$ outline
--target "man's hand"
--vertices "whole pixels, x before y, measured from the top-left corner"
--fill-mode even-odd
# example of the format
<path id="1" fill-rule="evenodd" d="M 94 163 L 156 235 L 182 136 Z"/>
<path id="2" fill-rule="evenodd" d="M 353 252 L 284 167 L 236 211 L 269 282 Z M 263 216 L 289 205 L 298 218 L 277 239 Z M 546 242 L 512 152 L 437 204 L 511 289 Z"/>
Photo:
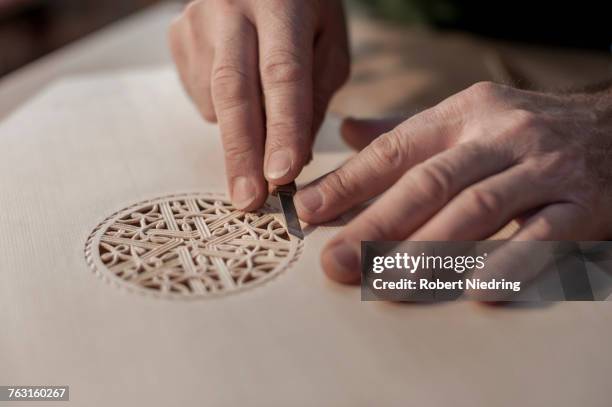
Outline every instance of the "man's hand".
<path id="1" fill-rule="evenodd" d="M 350 68 L 344 15 L 341 0 L 317 1 L 289 0 L 198 0 L 189 4 L 182 15 L 172 23 L 170 34 L 171 50 L 182 81 L 188 93 L 206 120 L 219 122 L 222 135 L 228 179 L 233 203 L 238 209 L 251 210 L 261 206 L 267 195 L 266 181 L 277 185 L 289 183 L 297 176 L 310 158 L 313 137 L 321 123 L 331 96 L 346 80 Z"/>
<path id="2" fill-rule="evenodd" d="M 323 267 L 331 278 L 343 282 L 356 282 L 360 279 L 359 258 L 360 240 L 481 240 L 489 237 L 513 219 L 524 218 L 523 226 L 510 238 L 514 240 L 601 240 L 612 236 L 612 94 L 559 96 L 525 91 L 490 83 L 480 83 L 403 122 L 344 122 L 343 133 L 348 142 L 364 149 L 345 165 L 297 193 L 296 202 L 300 217 L 311 223 L 324 222 L 384 192 L 382 196 L 345 227 L 326 247 L 322 256 Z M 525 281 L 535 276 L 518 276 Z"/>

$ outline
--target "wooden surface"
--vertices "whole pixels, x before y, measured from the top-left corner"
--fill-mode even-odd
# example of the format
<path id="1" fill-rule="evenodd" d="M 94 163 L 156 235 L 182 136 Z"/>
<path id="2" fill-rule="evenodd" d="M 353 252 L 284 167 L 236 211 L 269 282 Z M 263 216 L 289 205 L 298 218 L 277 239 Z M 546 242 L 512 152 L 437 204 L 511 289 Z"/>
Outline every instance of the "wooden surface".
<path id="1" fill-rule="evenodd" d="M 171 5 L 153 10 L 6 78 L 0 86 L 0 103 L 5 114 L 21 103 L 21 108 L 0 124 L 0 230 L 0 383 L 71 385 L 71 403 L 76 406 L 143 405 L 279 406 L 294 405 L 361 406 L 379 405 L 464 406 L 609 406 L 612 390 L 608 384 L 612 373 L 612 309 L 609 303 L 565 303 L 515 308 L 497 308 L 468 303 L 409 305 L 360 302 L 358 288 L 337 285 L 325 279 L 318 262 L 320 249 L 338 226 L 308 229 L 301 261 L 265 286 L 217 300 L 185 302 L 147 298 L 120 290 L 95 278 L 84 259 L 83 248 L 92 228 L 112 213 L 132 203 L 169 194 L 194 190 L 225 191 L 217 128 L 203 123 L 186 99 L 171 69 L 133 70 L 146 65 L 167 65 L 167 51 L 162 47 L 166 24 L 177 9 Z M 450 80 L 421 66 L 412 68 L 410 75 L 372 74 L 378 67 L 404 66 L 384 63 L 384 58 L 396 58 L 384 53 L 358 59 L 351 85 L 335 99 L 334 110 L 370 115 L 420 107 L 469 82 L 490 74 L 485 67 L 458 71 Z M 299 179 L 303 183 L 338 165 L 349 154 L 338 138 L 336 122 L 328 121 L 317 143 L 315 160 Z M 422 54 L 439 64 L 458 59 L 457 55 L 436 56 L 430 48 Z M 456 38 L 450 49 L 480 49 L 470 41 Z M 78 72 L 97 73 L 48 83 L 54 78 Z M 376 48 L 358 44 L 355 49 L 364 55 Z M 405 87 L 391 98 L 383 89 Z M 593 55 L 593 70 L 606 62 Z M 121 72 L 98 73 L 112 68 L 130 68 Z M 44 86 L 44 90 L 26 104 L 22 103 Z M 440 79 L 445 87 L 430 95 Z M 365 104 L 358 95 L 372 94 Z"/>
<path id="2" fill-rule="evenodd" d="M 172 69 L 160 69 L 67 79 L 53 84 L 0 125 L 0 226 L 0 327 L 0 383 L 70 384 L 71 406 L 137 405 L 284 406 L 289 405 L 358 406 L 385 405 L 456 406 L 576 405 L 607 406 L 612 393 L 608 383 L 612 372 L 610 303 L 568 303 L 520 308 L 492 308 L 470 303 L 407 305 L 360 301 L 359 289 L 329 282 L 318 265 L 320 250 L 338 226 L 307 228 L 302 256 L 294 265 L 268 283 L 224 298 L 188 302 L 145 297 L 117 288 L 95 277 L 85 259 L 84 246 L 93 228 L 115 211 L 147 199 L 188 191 L 225 191 L 221 146 L 216 127 L 204 124 L 184 95 Z M 321 132 L 313 163 L 308 166 L 299 181 L 306 182 L 339 165 L 349 154 L 338 140 L 338 124 L 331 120 Z"/>

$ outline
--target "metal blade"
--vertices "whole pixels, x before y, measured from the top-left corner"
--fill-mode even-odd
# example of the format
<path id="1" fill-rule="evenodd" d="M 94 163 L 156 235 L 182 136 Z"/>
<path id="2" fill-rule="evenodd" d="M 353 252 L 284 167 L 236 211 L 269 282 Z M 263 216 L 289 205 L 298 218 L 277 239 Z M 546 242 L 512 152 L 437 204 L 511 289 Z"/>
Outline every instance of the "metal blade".
<path id="1" fill-rule="evenodd" d="M 295 207 L 293 200 L 293 196 L 291 193 L 283 192 L 278 191 L 278 196 L 285 220 L 288 231 L 291 235 L 303 240 L 304 236 Z"/>
<path id="2" fill-rule="evenodd" d="M 272 194 L 278 197 L 282 211 L 284 216 L 287 229 L 290 234 L 298 238 L 303 240 L 304 236 L 294 204 L 293 197 L 297 190 L 295 182 L 291 182 L 291 183 L 274 187 Z"/>

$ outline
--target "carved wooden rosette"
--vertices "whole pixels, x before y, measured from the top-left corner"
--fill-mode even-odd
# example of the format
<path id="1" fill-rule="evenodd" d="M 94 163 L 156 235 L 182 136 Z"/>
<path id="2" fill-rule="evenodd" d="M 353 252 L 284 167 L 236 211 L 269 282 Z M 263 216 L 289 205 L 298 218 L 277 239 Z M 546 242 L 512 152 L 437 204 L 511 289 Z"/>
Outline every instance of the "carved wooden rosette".
<path id="1" fill-rule="evenodd" d="M 288 267 L 300 254 L 302 242 L 289 235 L 280 216 L 267 206 L 257 213 L 247 213 L 237 210 L 220 195 L 200 193 L 164 197 L 136 204 L 112 215 L 93 231 L 86 245 L 87 262 L 97 274 L 119 285 L 141 293 L 173 298 L 198 298 L 230 293 L 268 280 Z"/>

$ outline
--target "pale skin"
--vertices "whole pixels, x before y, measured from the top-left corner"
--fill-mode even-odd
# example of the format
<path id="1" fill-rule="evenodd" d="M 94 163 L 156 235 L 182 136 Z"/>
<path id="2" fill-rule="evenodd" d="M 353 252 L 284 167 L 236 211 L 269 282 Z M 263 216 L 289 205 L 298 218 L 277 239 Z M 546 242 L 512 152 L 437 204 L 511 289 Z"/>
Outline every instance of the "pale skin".
<path id="1" fill-rule="evenodd" d="M 407 119 L 345 120 L 342 131 L 345 141 L 362 151 L 338 169 L 298 191 L 295 202 L 301 219 L 312 224 L 327 222 L 375 197 L 380 197 L 345 226 L 326 246 L 322 254 L 322 267 L 332 279 L 346 283 L 359 282 L 359 249 L 361 240 L 479 240 L 487 238 L 513 219 L 521 219 L 521 227 L 510 240 L 604 240 L 612 236 L 612 90 L 561 95 L 525 91 L 484 81 L 452 96 L 437 105 Z M 332 94 L 347 80 L 349 62 L 343 10 L 339 1 L 203 0 L 193 2 L 173 24 L 170 35 L 171 47 L 184 86 L 205 119 L 219 122 L 223 140 L 230 193 L 235 206 L 248 211 L 262 205 L 270 185 L 290 183 L 310 160 L 313 137 L 321 122 Z M 534 276 L 519 276 L 526 281 Z"/>
<path id="2" fill-rule="evenodd" d="M 323 119 L 331 96 L 347 79 L 349 71 L 349 57 L 343 8 L 340 1 L 234 0 L 198 0 L 189 4 L 184 11 L 172 24 L 169 35 L 171 49 L 179 74 L 187 92 L 205 119 L 219 124 L 222 136 L 230 195 L 235 207 L 245 210 L 252 210 L 261 206 L 266 199 L 269 185 L 283 185 L 294 180 L 311 158 L 311 149 L 315 135 Z"/>

